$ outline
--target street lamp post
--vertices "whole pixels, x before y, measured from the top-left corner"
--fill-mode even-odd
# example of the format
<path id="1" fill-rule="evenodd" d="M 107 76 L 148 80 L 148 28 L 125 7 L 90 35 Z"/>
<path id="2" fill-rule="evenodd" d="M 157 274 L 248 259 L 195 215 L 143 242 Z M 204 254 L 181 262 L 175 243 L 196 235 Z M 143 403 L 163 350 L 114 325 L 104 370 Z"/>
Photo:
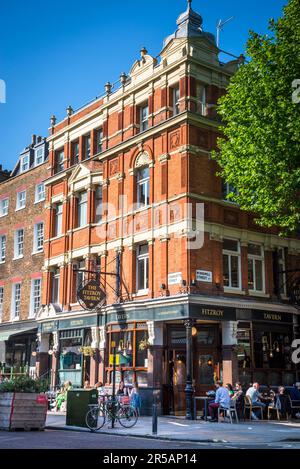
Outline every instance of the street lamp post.
<path id="1" fill-rule="evenodd" d="M 192 379 L 192 329 L 194 322 L 192 319 L 188 319 L 184 322 L 186 329 L 186 385 L 185 389 L 186 399 L 186 419 L 193 420 L 193 403 L 192 398 L 194 393 Z"/>

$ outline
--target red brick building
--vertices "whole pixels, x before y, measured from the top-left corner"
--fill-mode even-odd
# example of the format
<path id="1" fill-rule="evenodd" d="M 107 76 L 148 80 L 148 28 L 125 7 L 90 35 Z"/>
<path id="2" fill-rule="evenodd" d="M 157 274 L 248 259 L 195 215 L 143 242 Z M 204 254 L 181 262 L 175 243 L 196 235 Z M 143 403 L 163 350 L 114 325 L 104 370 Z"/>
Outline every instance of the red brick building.
<path id="1" fill-rule="evenodd" d="M 240 59 L 221 64 L 214 36 L 203 31 L 201 16 L 189 7 L 178 19 L 176 32 L 165 40 L 159 60 L 150 56 L 145 47 L 127 75 L 121 74 L 119 88 L 106 83 L 106 95 L 75 112 L 69 107 L 66 119 L 58 123 L 53 115 L 48 141 L 51 174 L 47 181 L 47 205 L 45 236 L 45 264 L 43 282 L 43 306 L 38 316 L 40 336 L 39 360 L 41 371 L 46 369 L 49 352 L 52 360 L 52 384 L 69 379 L 78 386 L 86 380 L 111 384 L 112 368 L 109 359 L 114 341 L 121 359 L 117 379 L 124 379 L 126 383 L 139 382 L 146 402 L 154 387 L 160 391 L 163 412 L 183 411 L 185 406 L 184 390 L 186 381 L 186 319 L 194 319 L 192 342 L 193 358 L 193 377 L 198 394 L 212 387 L 216 376 L 233 383 L 239 377 L 245 384 L 256 380 L 263 384 L 293 384 L 297 371 L 291 361 L 292 341 L 297 331 L 298 317 L 296 309 L 288 303 L 286 278 L 274 273 L 299 265 L 300 239 L 281 239 L 276 231 L 257 228 L 252 216 L 226 200 L 226 191 L 231 190 L 216 176 L 217 166 L 210 156 L 219 135 L 219 123 L 216 112 L 217 99 L 225 92 L 230 78 L 240 64 Z M 106 294 L 106 305 L 100 310 L 85 311 L 77 302 L 77 289 L 96 271 L 116 273 L 120 261 L 120 289 L 116 284 L 116 277 L 102 274 L 99 281 Z"/>
<path id="2" fill-rule="evenodd" d="M 38 329 L 35 319 L 41 304 L 42 276 L 42 269 L 44 262 L 43 246 L 45 213 L 44 207 L 45 199 L 45 192 L 44 181 L 47 175 L 48 155 L 46 138 L 33 136 L 31 144 L 24 149 L 19 158 L 15 167 L 11 173 L 2 173 L 7 175 L 0 184 L 0 353 L 1 371 L 7 375 L 30 372 L 34 376 L 36 372 L 36 342 Z"/>

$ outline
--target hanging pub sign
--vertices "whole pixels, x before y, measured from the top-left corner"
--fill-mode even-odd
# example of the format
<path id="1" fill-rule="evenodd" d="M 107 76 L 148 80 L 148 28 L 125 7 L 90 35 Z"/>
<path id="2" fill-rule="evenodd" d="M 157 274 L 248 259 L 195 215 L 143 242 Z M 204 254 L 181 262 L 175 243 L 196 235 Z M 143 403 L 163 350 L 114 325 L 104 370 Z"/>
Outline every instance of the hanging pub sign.
<path id="1" fill-rule="evenodd" d="M 98 307 L 102 307 L 105 302 L 106 298 L 106 294 L 101 288 L 99 284 L 96 280 L 90 280 L 85 284 L 78 289 L 77 294 L 77 298 L 79 303 L 85 310 L 89 310 L 91 311 Z"/>
<path id="2" fill-rule="evenodd" d="M 294 283 L 291 288 L 290 292 L 290 296 L 291 302 L 295 305 L 300 307 L 300 278 L 298 278 Z"/>

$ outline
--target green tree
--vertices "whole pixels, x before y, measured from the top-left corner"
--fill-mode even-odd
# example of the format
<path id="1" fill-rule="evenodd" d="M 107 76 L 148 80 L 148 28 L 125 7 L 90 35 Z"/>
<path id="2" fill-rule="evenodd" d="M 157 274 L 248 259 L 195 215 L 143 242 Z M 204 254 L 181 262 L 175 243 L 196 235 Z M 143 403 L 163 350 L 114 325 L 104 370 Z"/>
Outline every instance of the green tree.
<path id="1" fill-rule="evenodd" d="M 291 0 L 284 9 L 283 16 L 276 21 L 271 19 L 269 25 L 270 34 L 263 36 L 251 31 L 247 46 L 247 54 L 250 60 L 242 64 L 231 80 L 227 94 L 219 100 L 219 112 L 223 121 L 222 131 L 224 136 L 218 140 L 218 150 L 213 155 L 221 167 L 220 175 L 238 190 L 237 194 L 231 193 L 228 197 L 240 205 L 241 209 L 248 210 L 257 214 L 257 224 L 268 227 L 278 226 L 282 233 L 294 232 L 300 223 L 300 99 L 296 99 L 300 94 L 293 88 L 296 84 L 295 80 L 300 79 L 300 0 Z"/>

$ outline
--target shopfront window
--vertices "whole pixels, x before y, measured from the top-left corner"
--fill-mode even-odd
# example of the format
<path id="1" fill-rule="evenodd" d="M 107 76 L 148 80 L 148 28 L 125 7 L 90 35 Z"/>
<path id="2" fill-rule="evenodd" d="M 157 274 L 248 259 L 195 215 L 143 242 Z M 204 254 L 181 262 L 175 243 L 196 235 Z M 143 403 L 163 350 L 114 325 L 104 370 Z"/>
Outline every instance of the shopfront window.
<path id="1" fill-rule="evenodd" d="M 256 368 L 279 369 L 292 370 L 291 353 L 292 334 L 287 331 L 285 332 L 262 326 L 254 328 L 254 359 Z"/>
<path id="2" fill-rule="evenodd" d="M 109 335 L 108 346 L 108 355 L 112 356 L 114 352 L 113 343 L 115 343 L 117 359 L 117 371 L 124 382 L 128 384 L 132 384 L 137 380 L 141 382 L 145 382 L 147 373 L 148 361 L 147 363 L 148 347 L 148 332 L 146 323 L 133 323 L 122 326 L 118 324 L 109 326 L 108 335 Z M 112 383 L 112 364 L 108 362 L 107 365 L 107 379 L 108 383 Z M 118 382 L 117 377 L 115 382 Z"/>
<path id="3" fill-rule="evenodd" d="M 252 356 L 251 343 L 251 336 L 250 323 L 240 323 L 238 327 L 237 336 L 237 343 L 238 349 L 237 351 L 238 365 L 242 370 L 249 369 L 251 366 L 252 361 L 251 356 Z"/>
<path id="4" fill-rule="evenodd" d="M 81 370 L 81 366 L 82 356 L 80 349 L 82 345 L 82 337 L 74 337 L 66 338 L 63 332 L 61 333 L 60 348 L 61 351 L 60 356 L 60 370 Z"/>

